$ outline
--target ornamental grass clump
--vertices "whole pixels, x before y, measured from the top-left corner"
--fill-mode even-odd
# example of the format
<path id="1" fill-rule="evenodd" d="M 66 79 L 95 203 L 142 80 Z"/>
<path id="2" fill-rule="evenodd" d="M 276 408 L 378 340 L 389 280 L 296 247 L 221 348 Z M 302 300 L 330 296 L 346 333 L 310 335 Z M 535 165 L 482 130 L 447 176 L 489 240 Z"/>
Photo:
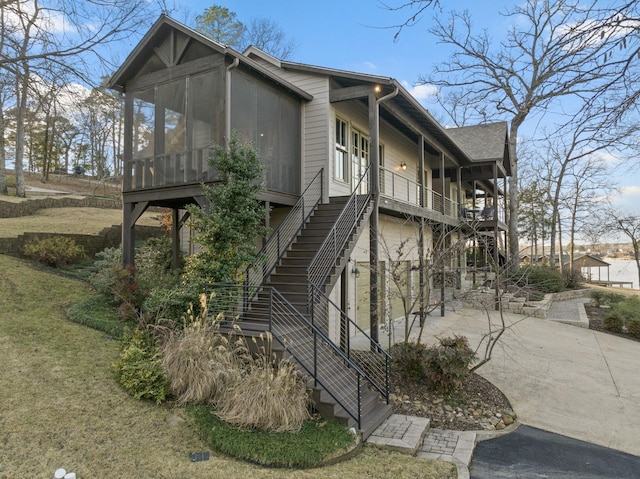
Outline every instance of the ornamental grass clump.
<path id="1" fill-rule="evenodd" d="M 236 333 L 225 335 L 220 333 L 218 320 L 207 317 L 206 295 L 201 295 L 201 313 L 194 318 L 192 307 L 187 314 L 186 326 L 181 330 L 172 333 L 164 345 L 162 363 L 168 378 L 169 390 L 179 404 L 211 402 L 217 403 L 231 385 L 241 382 L 245 373 L 246 365 L 251 362 L 252 358 L 244 338 Z"/>
<path id="2" fill-rule="evenodd" d="M 237 427 L 245 429 L 257 429 L 270 432 L 298 432 L 302 427 L 304 421 L 310 418 L 308 406 L 309 400 L 304 379 L 299 375 L 295 367 L 289 360 L 285 359 L 275 362 L 265 355 L 261 355 L 254 362 L 243 381 L 235 383 L 219 400 L 217 406 L 217 416 L 224 421 Z"/>

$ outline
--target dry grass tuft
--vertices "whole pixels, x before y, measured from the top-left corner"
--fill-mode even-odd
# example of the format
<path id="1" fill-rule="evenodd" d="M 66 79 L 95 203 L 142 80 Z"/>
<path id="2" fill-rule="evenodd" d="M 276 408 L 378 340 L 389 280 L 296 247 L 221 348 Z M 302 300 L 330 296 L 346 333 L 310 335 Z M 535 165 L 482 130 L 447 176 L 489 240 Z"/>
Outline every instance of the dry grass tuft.
<path id="1" fill-rule="evenodd" d="M 251 356 L 244 338 L 238 334 L 222 335 L 219 330 L 219 321 L 209 319 L 205 295 L 201 295 L 201 314 L 195 317 L 192 308 L 187 312 L 185 329 L 172 333 L 163 348 L 163 365 L 168 377 L 170 390 L 180 404 L 192 403 L 217 402 L 231 384 L 241 382 L 247 363 L 251 363 Z"/>
<path id="2" fill-rule="evenodd" d="M 243 373 L 245 358 L 249 353 L 243 340 L 236 337 L 229 338 L 219 333 L 218 328 L 214 325 L 195 322 L 177 333 L 172 334 L 163 349 L 163 365 L 169 380 L 169 387 L 171 392 L 181 404 L 191 403 L 216 402 L 229 385 L 241 381 Z"/>
<path id="3" fill-rule="evenodd" d="M 263 354 L 256 359 L 243 381 L 235 383 L 220 399 L 217 404 L 217 415 L 223 420 L 238 427 L 251 429 L 255 428 L 272 432 L 296 432 L 300 430 L 304 421 L 309 418 L 308 405 L 309 401 L 304 380 L 300 376 L 292 363 L 285 359 L 276 363 Z"/>

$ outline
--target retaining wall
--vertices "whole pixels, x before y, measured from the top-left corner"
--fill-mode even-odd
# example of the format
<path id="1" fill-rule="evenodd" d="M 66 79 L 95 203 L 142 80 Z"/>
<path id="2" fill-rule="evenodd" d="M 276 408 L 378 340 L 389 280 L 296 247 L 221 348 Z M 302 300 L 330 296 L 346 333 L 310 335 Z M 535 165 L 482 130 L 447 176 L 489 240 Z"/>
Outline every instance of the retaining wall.
<path id="1" fill-rule="evenodd" d="M 78 198 L 70 197 L 49 197 L 45 198 L 31 199 L 15 203 L 0 200 L 0 218 L 10 218 L 31 215 L 35 214 L 39 209 L 53 208 L 76 207 L 86 207 L 112 209 L 122 209 L 122 203 L 120 199 L 116 199 L 93 197 Z"/>

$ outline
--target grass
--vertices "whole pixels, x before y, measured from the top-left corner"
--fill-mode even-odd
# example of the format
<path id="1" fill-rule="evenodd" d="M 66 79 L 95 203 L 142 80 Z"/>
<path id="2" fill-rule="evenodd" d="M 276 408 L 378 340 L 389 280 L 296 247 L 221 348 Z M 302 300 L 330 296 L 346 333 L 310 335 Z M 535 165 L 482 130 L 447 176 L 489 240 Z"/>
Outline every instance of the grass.
<path id="1" fill-rule="evenodd" d="M 191 462 L 188 454 L 197 451 L 210 451 L 210 446 L 200 438 L 186 410 L 132 400 L 117 383 L 111 365 L 117 360 L 120 344 L 103 333 L 65 319 L 66 310 L 71 306 L 90 297 L 93 293 L 83 283 L 35 269 L 26 262 L 0 254 L 0 354 L 2 361 L 0 378 L 0 479 L 18 477 L 47 478 L 60 466 L 77 473 L 79 478 L 128 477 L 156 479 L 183 477 L 194 479 L 221 477 L 226 479 L 245 478 L 300 478 L 341 479 L 354 477 L 407 479 L 419 477 L 436 479 L 455 477 L 454 466 L 448 463 L 422 460 L 391 452 L 365 447 L 355 458 L 332 466 L 309 470 L 288 470 L 263 468 L 213 452 L 209 461 Z"/>
<path id="2" fill-rule="evenodd" d="M 71 208 L 55 208 L 39 210 L 37 214 L 15 218 L 6 218 L 0 219 L 0 237 L 16 237 L 25 232 L 62 233 L 83 234 L 97 234 L 107 226 L 122 224 L 122 211 L 115 209 L 83 208 L 69 207 Z M 144 214 L 136 224 L 159 226 L 160 222 L 156 219 L 157 214 L 148 212 Z"/>
<path id="3" fill-rule="evenodd" d="M 202 405 L 189 408 L 200 435 L 217 451 L 255 463 L 272 467 L 307 468 L 317 466 L 332 458 L 337 457 L 353 449 L 355 445 L 355 437 L 342 426 L 320 419 L 306 421 L 299 433 L 280 433 L 276 434 L 255 430 L 240 431 L 219 419 L 210 407 Z"/>
<path id="4" fill-rule="evenodd" d="M 108 334 L 112 337 L 118 339 L 123 337 L 126 327 L 120 319 L 115 310 L 116 305 L 108 298 L 101 294 L 93 294 L 70 307 L 68 311 L 67 316 L 70 320 Z M 135 328 L 135 324 L 131 324 L 131 329 Z"/>

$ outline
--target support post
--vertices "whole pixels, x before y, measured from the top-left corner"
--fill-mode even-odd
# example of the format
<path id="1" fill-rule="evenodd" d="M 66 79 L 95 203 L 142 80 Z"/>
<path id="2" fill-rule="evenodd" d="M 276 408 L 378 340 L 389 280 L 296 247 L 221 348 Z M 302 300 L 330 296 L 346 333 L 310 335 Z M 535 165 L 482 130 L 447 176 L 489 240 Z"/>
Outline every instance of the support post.
<path id="1" fill-rule="evenodd" d="M 379 255 L 378 245 L 379 237 L 379 128 L 379 105 L 375 95 L 372 91 L 368 97 L 370 141 L 370 173 L 369 184 L 372 200 L 372 212 L 370 216 L 369 240 L 370 246 L 370 336 L 373 342 L 379 343 L 378 326 L 379 328 L 379 300 L 378 296 L 379 288 L 379 265 L 378 261 Z M 372 350 L 375 346 L 372 342 L 371 346 Z"/>

